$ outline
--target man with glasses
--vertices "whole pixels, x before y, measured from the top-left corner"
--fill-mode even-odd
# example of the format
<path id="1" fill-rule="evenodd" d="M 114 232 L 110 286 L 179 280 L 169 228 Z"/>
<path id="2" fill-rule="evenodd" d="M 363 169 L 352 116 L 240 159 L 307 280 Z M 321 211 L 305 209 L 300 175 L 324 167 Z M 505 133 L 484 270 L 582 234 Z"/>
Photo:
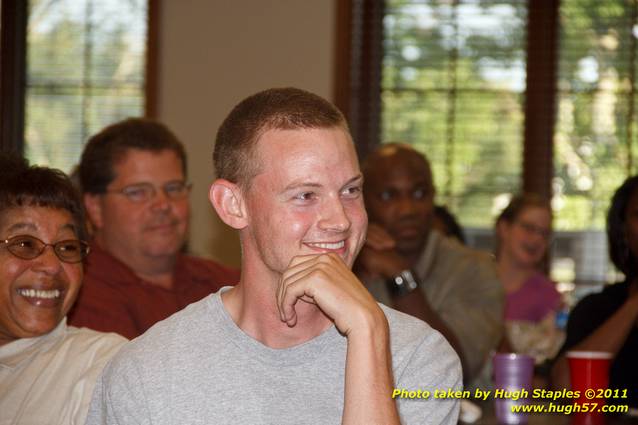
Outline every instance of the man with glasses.
<path id="1" fill-rule="evenodd" d="M 407 144 L 387 143 L 369 155 L 362 168 L 365 177 L 364 194 L 369 220 L 367 239 L 356 264 L 357 273 L 377 300 L 425 321 L 444 335 L 460 357 L 466 386 L 481 385 L 475 381 L 491 350 L 496 348 L 503 334 L 504 293 L 491 260 L 477 252 L 444 237 L 432 229 L 435 190 L 430 165 L 426 157 Z"/>
<path id="2" fill-rule="evenodd" d="M 104 366 L 127 340 L 117 334 L 104 334 L 87 329 L 80 329 L 66 325 L 66 315 L 73 304 L 81 287 L 83 271 L 82 262 L 89 250 L 88 244 L 82 240 L 86 237 L 84 216 L 80 198 L 67 177 L 60 171 L 42 167 L 30 167 L 19 157 L 0 153 L 0 424 L 84 424 L 94 383 Z"/>
<path id="3" fill-rule="evenodd" d="M 90 139 L 85 147 L 79 167 L 80 184 L 84 195 L 84 202 L 94 232 L 91 253 L 88 257 L 85 284 L 71 317 L 72 324 L 104 331 L 113 331 L 130 338 L 138 336 L 154 324 L 225 285 L 236 283 L 239 277 L 237 272 L 210 261 L 182 254 L 189 225 L 189 195 L 191 186 L 186 180 L 186 156 L 183 146 L 172 132 L 162 124 L 148 120 L 135 118 L 126 120 L 107 127 Z"/>

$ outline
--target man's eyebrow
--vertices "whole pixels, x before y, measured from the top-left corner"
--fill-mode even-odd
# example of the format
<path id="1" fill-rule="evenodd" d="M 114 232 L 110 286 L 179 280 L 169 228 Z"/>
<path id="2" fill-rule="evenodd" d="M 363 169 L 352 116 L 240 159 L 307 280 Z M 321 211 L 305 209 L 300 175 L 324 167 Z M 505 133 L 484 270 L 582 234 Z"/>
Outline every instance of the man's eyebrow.
<path id="1" fill-rule="evenodd" d="M 319 188 L 323 186 L 319 183 L 315 182 L 310 182 L 296 181 L 298 182 L 293 182 L 284 188 L 284 191 L 288 191 L 301 188 L 310 187 Z"/>
<path id="2" fill-rule="evenodd" d="M 362 184 L 364 179 L 363 175 L 360 173 L 349 180 L 343 185 L 344 187 L 349 185 L 353 183 L 358 183 Z"/>
<path id="3" fill-rule="evenodd" d="M 320 188 L 324 186 L 317 182 L 312 182 L 296 181 L 288 185 L 283 191 L 288 191 L 296 189 L 309 187 L 310 188 Z M 359 174 L 347 181 L 343 186 L 344 187 L 358 181 L 363 181 L 363 174 Z"/>

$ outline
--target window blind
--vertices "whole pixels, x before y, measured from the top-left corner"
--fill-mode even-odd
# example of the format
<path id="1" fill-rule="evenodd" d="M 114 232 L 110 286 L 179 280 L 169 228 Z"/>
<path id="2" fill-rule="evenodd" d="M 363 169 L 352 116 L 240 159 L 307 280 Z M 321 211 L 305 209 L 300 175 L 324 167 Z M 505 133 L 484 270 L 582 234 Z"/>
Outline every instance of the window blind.
<path id="1" fill-rule="evenodd" d="M 427 155 L 432 165 L 439 202 L 447 204 L 458 216 L 465 227 L 492 227 L 492 213 L 502 208 L 509 198 L 520 186 L 523 128 L 523 112 L 526 75 L 525 53 L 527 5 L 526 1 L 416 1 L 392 0 L 386 2 L 384 20 L 384 45 L 381 91 L 381 141 L 406 141 Z"/>
<path id="2" fill-rule="evenodd" d="M 33 163 L 45 164 L 69 172 L 78 161 L 83 145 L 89 136 L 111 123 L 130 116 L 141 116 L 144 112 L 144 83 L 147 28 L 147 0 L 31 0 L 29 4 L 27 43 L 25 154 Z"/>
<path id="3" fill-rule="evenodd" d="M 376 117 L 364 110 L 376 110 L 374 84 L 354 86 L 373 95 L 363 103 L 357 91 L 350 101 L 357 128 L 375 128 L 362 143 L 365 153 L 377 143 L 400 140 L 411 143 L 431 158 L 439 203 L 447 204 L 470 232 L 470 242 L 488 250 L 494 216 L 507 202 L 509 195 L 525 189 L 553 198 L 555 242 L 552 251 L 552 275 L 559 280 L 583 282 L 613 281 L 619 278 L 608 262 L 604 229 L 606 212 L 613 192 L 627 176 L 636 173 L 636 49 L 638 2 L 631 0 L 531 0 L 527 1 L 483 0 L 352 0 L 355 25 L 357 9 L 381 9 L 380 19 L 362 26 L 352 25 L 353 32 L 379 25 L 383 30 L 378 63 L 373 55 L 357 52 L 367 44 L 351 44 L 353 58 L 368 58 L 362 69 L 382 68 L 378 96 L 380 115 L 376 123 L 357 122 Z"/>

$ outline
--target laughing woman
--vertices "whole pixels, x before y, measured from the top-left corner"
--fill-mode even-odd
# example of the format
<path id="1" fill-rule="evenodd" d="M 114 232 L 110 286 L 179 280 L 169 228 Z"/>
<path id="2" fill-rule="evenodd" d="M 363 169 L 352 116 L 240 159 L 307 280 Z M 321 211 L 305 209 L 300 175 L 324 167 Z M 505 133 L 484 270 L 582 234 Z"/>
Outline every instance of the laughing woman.
<path id="1" fill-rule="evenodd" d="M 83 240 L 85 235 L 83 210 L 79 198 L 70 182 L 62 172 L 43 167 L 29 167 L 21 158 L 0 154 L 0 422 L 4 424 L 84 424 L 94 383 L 104 365 L 127 340 L 119 336 L 66 326 L 66 315 L 78 295 L 83 275 L 82 261 L 88 252 L 88 245 Z"/>
<path id="2" fill-rule="evenodd" d="M 551 211 L 549 204 L 541 198 L 531 194 L 515 196 L 498 218 L 496 224 L 496 232 L 498 243 L 496 252 L 499 277 L 504 286 L 506 297 L 505 322 L 507 339 L 504 343 L 504 350 L 532 355 L 538 364 L 552 358 L 561 346 L 563 335 L 555 326 L 555 316 L 561 306 L 561 298 L 553 283 L 542 271 L 542 266 L 548 247 L 550 237 Z"/>

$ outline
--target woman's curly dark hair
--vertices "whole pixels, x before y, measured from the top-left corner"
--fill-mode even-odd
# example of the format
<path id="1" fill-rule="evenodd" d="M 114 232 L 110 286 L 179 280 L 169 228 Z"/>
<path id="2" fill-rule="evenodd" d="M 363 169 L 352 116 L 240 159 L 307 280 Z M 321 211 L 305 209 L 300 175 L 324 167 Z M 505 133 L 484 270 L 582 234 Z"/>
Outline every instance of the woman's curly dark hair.
<path id="1" fill-rule="evenodd" d="M 0 215 L 10 208 L 28 206 L 34 206 L 54 208 L 68 211 L 72 216 L 78 238 L 85 239 L 87 235 L 83 205 L 79 194 L 67 176 L 61 170 L 38 166 L 30 166 L 21 156 L 14 153 L 0 152 Z"/>

